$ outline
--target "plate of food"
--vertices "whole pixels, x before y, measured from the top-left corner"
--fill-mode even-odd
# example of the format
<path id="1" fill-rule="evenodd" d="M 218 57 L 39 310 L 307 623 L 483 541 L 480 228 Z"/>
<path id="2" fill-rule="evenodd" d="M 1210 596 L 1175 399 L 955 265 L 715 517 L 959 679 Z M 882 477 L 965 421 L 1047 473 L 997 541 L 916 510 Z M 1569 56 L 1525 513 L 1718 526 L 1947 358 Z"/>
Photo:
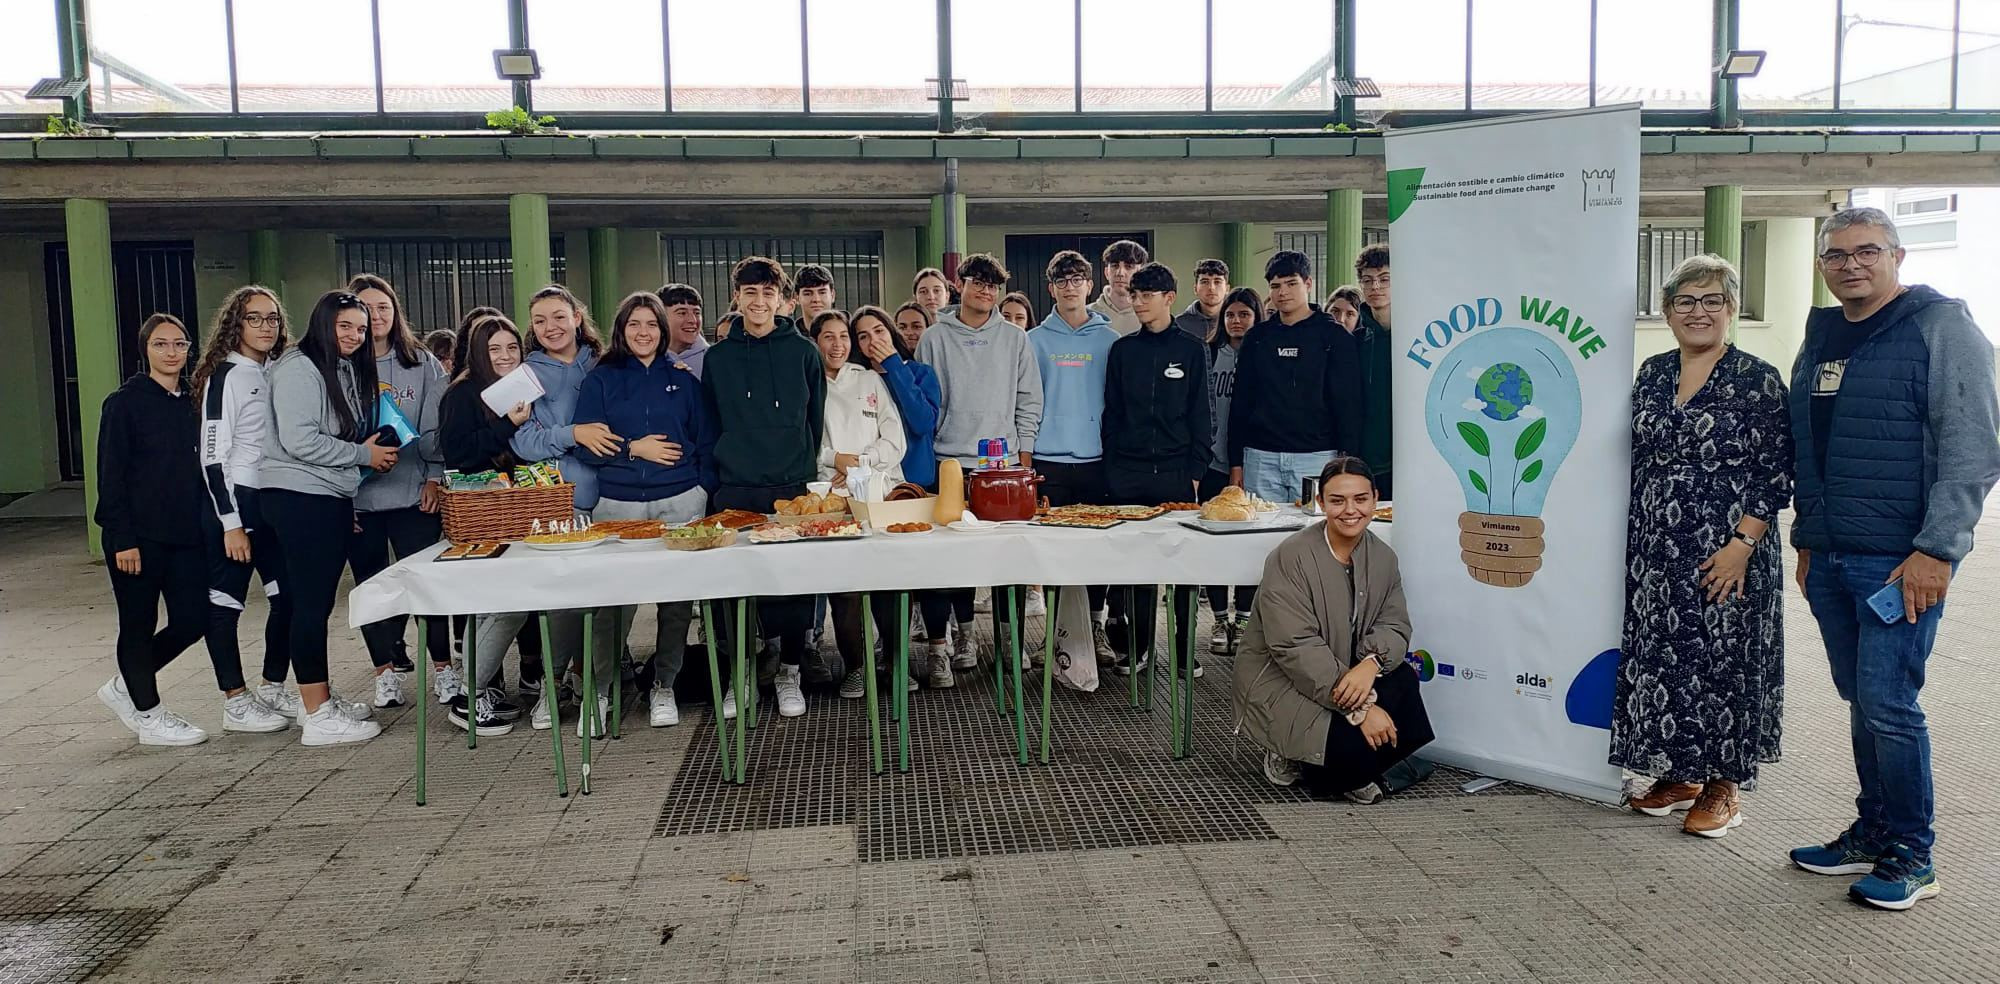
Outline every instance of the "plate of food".
<path id="1" fill-rule="evenodd" d="M 810 492 L 805 495 L 786 500 L 776 500 L 773 505 L 773 516 L 779 523 L 792 525 L 833 520 L 845 520 L 850 512 L 848 496 Z"/>
<path id="2" fill-rule="evenodd" d="M 1263 513 L 1258 509 L 1253 498 L 1239 487 L 1230 486 L 1200 506 L 1198 521 L 1205 527 L 1212 525 L 1220 527 L 1240 527 L 1261 522 Z"/>
<path id="3" fill-rule="evenodd" d="M 736 531 L 718 526 L 690 525 L 665 530 L 658 541 L 669 550 L 684 551 L 698 551 L 712 549 L 733 544 L 737 537 Z"/>
<path id="4" fill-rule="evenodd" d="M 768 523 L 769 518 L 766 514 L 740 509 L 727 509 L 699 519 L 688 525 L 696 526 L 715 527 L 731 530 L 739 530 Z"/>
<path id="5" fill-rule="evenodd" d="M 1392 504 L 1384 504 L 1378 506 L 1374 511 L 1373 516 L 1373 520 L 1379 522 L 1392 523 L 1394 516 L 1394 509 Z"/>
<path id="6" fill-rule="evenodd" d="M 623 541 L 641 542 L 658 540 L 666 530 L 667 524 L 660 520 L 641 520 L 607 520 L 595 521 L 590 528 L 604 532 L 613 538 Z"/>
<path id="7" fill-rule="evenodd" d="M 1035 521 L 1035 525 L 1047 527 L 1102 530 L 1115 527 L 1127 521 L 1114 516 L 1096 515 L 1062 515 L 1052 512 Z"/>
<path id="8" fill-rule="evenodd" d="M 861 539 L 868 536 L 859 524 L 849 520 L 815 520 L 789 524 L 777 523 L 751 529 L 748 534 L 749 541 L 753 544 L 765 545 L 769 544 Z"/>
<path id="9" fill-rule="evenodd" d="M 595 528 L 586 528 L 557 532 L 546 532 L 532 534 L 522 540 L 524 546 L 537 550 L 557 552 L 589 549 L 610 540 L 610 535 Z"/>
<path id="10" fill-rule="evenodd" d="M 887 535 L 898 537 L 928 536 L 932 533 L 934 528 L 932 524 L 923 522 L 911 522 L 909 523 L 895 523 L 886 527 L 884 531 Z"/>

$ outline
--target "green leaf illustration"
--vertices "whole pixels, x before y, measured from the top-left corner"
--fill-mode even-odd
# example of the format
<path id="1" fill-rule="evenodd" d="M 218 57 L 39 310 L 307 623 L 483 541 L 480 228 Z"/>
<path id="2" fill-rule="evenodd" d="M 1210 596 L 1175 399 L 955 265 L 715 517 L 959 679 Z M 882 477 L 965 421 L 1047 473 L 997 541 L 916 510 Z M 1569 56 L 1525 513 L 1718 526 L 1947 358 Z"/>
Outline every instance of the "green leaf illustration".
<path id="1" fill-rule="evenodd" d="M 1474 453 L 1483 456 L 1490 455 L 1490 441 L 1487 434 L 1480 425 L 1467 421 L 1461 421 L 1456 426 L 1459 434 Z"/>
<path id="2" fill-rule="evenodd" d="M 1522 433 L 1515 446 L 1515 457 L 1517 461 L 1525 460 L 1542 445 L 1547 435 L 1548 426 L 1546 418 L 1535 419 Z"/>
<path id="3" fill-rule="evenodd" d="M 1468 471 L 1467 473 L 1470 480 L 1474 487 L 1482 494 L 1490 494 L 1488 486 L 1484 478 L 1476 471 Z"/>
<path id="4" fill-rule="evenodd" d="M 1520 482 L 1524 484 L 1533 482 L 1542 475 L 1543 465 L 1543 460 L 1537 459 L 1526 466 L 1520 477 Z"/>

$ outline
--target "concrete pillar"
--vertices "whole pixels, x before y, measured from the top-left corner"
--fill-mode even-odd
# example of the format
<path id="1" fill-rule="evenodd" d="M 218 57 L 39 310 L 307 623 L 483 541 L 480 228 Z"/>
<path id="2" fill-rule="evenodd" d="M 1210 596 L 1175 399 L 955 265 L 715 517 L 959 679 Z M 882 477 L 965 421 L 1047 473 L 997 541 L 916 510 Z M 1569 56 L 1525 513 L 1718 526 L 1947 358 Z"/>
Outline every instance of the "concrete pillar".
<path id="1" fill-rule="evenodd" d="M 608 325 L 625 295 L 632 291 L 622 289 L 619 274 L 619 251 L 617 230 L 609 227 L 593 227 L 588 232 L 590 307 L 594 316 L 601 324 Z M 650 289 L 653 284 L 635 285 L 633 289 Z"/>
<path id="2" fill-rule="evenodd" d="M 511 318 L 526 329 L 530 299 L 534 293 L 552 281 L 552 259 L 550 253 L 550 232 L 547 195 L 521 192 L 510 196 L 509 202 L 514 308 Z"/>
<path id="3" fill-rule="evenodd" d="M 118 334 L 124 328 L 116 323 L 116 296 L 108 206 L 104 200 L 72 199 L 65 201 L 66 236 L 70 277 L 70 303 L 73 317 L 85 479 L 86 516 L 93 515 L 98 498 L 98 474 L 97 445 L 102 403 L 117 387 L 123 374 L 119 359 Z M 102 558 L 101 529 L 93 522 L 87 524 L 89 551 L 92 558 Z"/>
<path id="4" fill-rule="evenodd" d="M 1320 285 L 1319 293 L 1322 297 L 1334 286 L 1346 282 L 1344 271 L 1348 270 L 1363 246 L 1362 219 L 1362 191 L 1357 188 L 1331 189 L 1327 194 L 1326 270 L 1315 272 Z"/>
<path id="5" fill-rule="evenodd" d="M 1261 296 L 1262 270 L 1256 263 L 1256 248 L 1252 224 L 1241 222 L 1224 223 L 1223 233 L 1224 241 L 1222 260 L 1230 267 L 1232 286 L 1247 285 L 1257 286 Z"/>
<path id="6" fill-rule="evenodd" d="M 282 270 L 282 256 L 279 233 L 274 229 L 257 229 L 249 233 L 249 282 L 263 285 L 278 293 L 281 304 L 286 300 Z"/>

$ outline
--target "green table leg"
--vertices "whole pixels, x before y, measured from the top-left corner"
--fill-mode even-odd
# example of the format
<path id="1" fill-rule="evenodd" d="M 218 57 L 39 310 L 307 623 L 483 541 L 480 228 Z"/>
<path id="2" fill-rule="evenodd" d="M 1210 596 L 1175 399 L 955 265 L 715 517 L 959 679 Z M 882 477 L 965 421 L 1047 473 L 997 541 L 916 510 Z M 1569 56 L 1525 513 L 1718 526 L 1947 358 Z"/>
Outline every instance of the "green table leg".
<path id="1" fill-rule="evenodd" d="M 559 797 L 567 798 L 568 790 L 560 726 L 559 703 L 560 678 L 556 674 L 553 659 L 553 649 L 548 612 L 542 612 L 538 614 L 542 643 L 542 656 L 544 669 L 543 688 L 543 697 L 551 723 L 554 768 Z"/>
<path id="2" fill-rule="evenodd" d="M 1181 704 L 1179 690 L 1181 681 L 1180 664 L 1178 612 L 1172 596 L 1177 592 L 1173 586 L 1168 586 L 1169 600 L 1167 607 L 1168 615 L 1168 641 L 1165 654 L 1168 662 L 1169 694 L 1170 756 L 1175 759 L 1182 757 L 1182 722 L 1180 718 Z"/>
<path id="3" fill-rule="evenodd" d="M 1136 592 L 1130 585 L 1124 588 L 1128 642 L 1127 661 L 1130 680 L 1130 702 L 1132 707 L 1137 708 L 1141 706 L 1139 673 L 1138 662 Z"/>
<path id="4" fill-rule="evenodd" d="M 620 609 L 613 620 L 616 630 L 614 638 L 614 674 L 611 684 L 611 719 L 609 735 L 611 740 L 619 740 L 622 736 L 622 679 L 628 664 L 624 657 L 625 644 L 629 636 L 630 625 Z M 636 619 L 636 608 L 632 617 Z"/>
<path id="5" fill-rule="evenodd" d="M 891 680 L 893 699 L 898 727 L 898 769 L 907 773 L 910 768 L 909 675 L 908 661 L 910 608 L 910 593 L 902 590 L 899 595 L 898 645 L 895 666 Z"/>
<path id="6" fill-rule="evenodd" d="M 1028 765 L 1030 755 L 1026 731 L 1027 717 L 1023 700 L 1023 684 L 1021 666 L 1023 651 L 1021 604 L 1021 593 L 1011 585 L 1008 590 L 1007 607 L 1010 625 L 1007 658 L 1013 689 L 1013 707 L 1018 764 Z"/>
<path id="7" fill-rule="evenodd" d="M 416 797 L 418 805 L 427 805 L 427 709 L 430 699 L 428 684 L 430 661 L 426 645 L 427 638 L 425 617 L 419 615 L 416 620 L 418 631 L 418 656 L 416 661 L 419 675 L 416 699 L 418 739 L 417 744 L 417 786 Z M 386 672 L 396 672 L 392 667 Z"/>
<path id="8" fill-rule="evenodd" d="M 1001 620 L 1002 605 L 1000 594 L 1007 589 L 996 587 L 991 589 L 992 593 L 991 603 L 993 631 L 994 679 L 996 711 L 1003 716 L 1008 713 L 1008 700 L 1005 665 L 1002 658 L 1006 629 Z"/>
<path id="9" fill-rule="evenodd" d="M 872 611 L 872 596 L 868 593 L 862 593 L 863 617 L 864 669 L 872 771 L 879 775 L 883 770 L 883 759 L 880 712 L 876 673 L 877 664 L 874 652 L 874 627 Z"/>
<path id="10" fill-rule="evenodd" d="M 1195 696 L 1196 634 L 1196 617 L 1199 602 L 1196 588 L 1187 586 L 1187 604 L 1185 610 L 1189 613 L 1183 628 L 1186 657 L 1187 690 L 1185 694 L 1183 750 L 1185 758 L 1192 755 L 1192 739 Z"/>
<path id="11" fill-rule="evenodd" d="M 748 700 L 746 704 L 739 691 L 739 713 L 745 721 L 747 727 L 753 729 L 757 727 L 758 704 L 761 695 L 758 681 L 761 671 L 762 632 L 759 607 L 755 599 L 750 599 L 747 603 L 749 607 L 749 622 L 758 637 L 759 645 L 750 651 L 756 656 L 756 663 L 752 667 L 752 675 L 748 687 Z"/>
<path id="12" fill-rule="evenodd" d="M 740 598 L 736 604 L 735 669 L 733 684 L 736 690 L 738 709 L 736 724 L 737 757 L 735 779 L 739 785 L 747 782 L 747 717 L 753 711 L 748 701 L 753 698 L 756 690 L 754 679 L 746 680 L 746 675 L 756 671 L 747 668 L 746 639 L 746 624 L 749 602 Z"/>
<path id="13" fill-rule="evenodd" d="M 715 722 L 719 765 L 722 778 L 725 783 L 731 781 L 731 764 L 726 723 L 722 714 L 723 694 L 719 671 L 718 645 L 711 601 L 704 599 L 700 604 L 710 674 L 713 718 Z"/>
<path id="14" fill-rule="evenodd" d="M 1152 697 L 1156 679 L 1158 661 L 1150 650 L 1144 656 L 1144 662 L 1135 675 L 1144 677 L 1140 685 L 1141 707 L 1150 714 L 1152 707 Z M 1154 642 L 1153 648 L 1158 648 L 1157 624 L 1158 620 L 1158 591 L 1156 585 L 1152 603 L 1144 616 L 1149 619 L 1153 630 Z"/>
<path id="15" fill-rule="evenodd" d="M 1047 610 L 1050 614 L 1045 625 L 1044 656 L 1042 688 L 1040 763 L 1046 765 L 1051 760 L 1051 716 L 1056 638 L 1057 634 L 1055 630 L 1062 589 L 1058 586 L 1051 585 L 1045 587 Z"/>
<path id="16" fill-rule="evenodd" d="M 462 639 L 464 654 L 465 675 L 464 680 L 467 691 L 467 749 L 476 749 L 478 720 L 477 665 L 476 645 L 477 615 L 470 615 L 468 619 L 465 635 Z"/>
<path id="17" fill-rule="evenodd" d="M 594 681 L 594 631 L 597 619 L 597 611 L 593 609 L 584 613 L 582 643 L 583 647 L 582 692 L 580 703 L 581 770 L 579 787 L 582 795 L 590 795 L 592 744 L 599 726 L 596 703 L 597 697 Z M 553 730 L 561 730 L 552 725 Z"/>

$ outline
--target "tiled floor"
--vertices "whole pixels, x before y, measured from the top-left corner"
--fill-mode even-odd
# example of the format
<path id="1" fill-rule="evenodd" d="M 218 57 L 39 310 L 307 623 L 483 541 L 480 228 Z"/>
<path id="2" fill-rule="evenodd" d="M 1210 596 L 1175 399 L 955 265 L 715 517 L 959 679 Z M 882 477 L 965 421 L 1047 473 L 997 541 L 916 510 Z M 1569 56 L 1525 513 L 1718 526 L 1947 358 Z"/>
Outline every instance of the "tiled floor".
<path id="1" fill-rule="evenodd" d="M 748 788 L 718 784 L 706 709 L 691 708 L 681 728 L 651 731 L 640 716 L 596 757 L 593 796 L 553 796 L 548 736 L 524 728 L 467 752 L 461 734 L 432 715 L 430 806 L 416 806 L 411 785 L 413 716 L 393 713 L 385 737 L 360 747 L 306 750 L 291 736 L 220 736 L 198 749 L 139 749 L 91 695 L 110 671 L 114 618 L 102 568 L 87 562 L 77 521 L 0 522 L 0 981 L 944 981 L 1771 981 L 2000 981 L 2000 669 L 2000 572 L 1994 520 L 1956 583 L 1925 693 L 1936 742 L 1942 898 L 1896 916 L 1848 904 L 1840 883 L 1787 869 L 1782 849 L 1838 830 L 1852 806 L 1844 708 L 1834 699 L 1810 617 L 1791 598 L 1787 757 L 1747 799 L 1748 822 L 1721 842 L 1684 837 L 1666 822 L 1515 788 L 1461 798 L 1446 775 L 1373 808 L 1316 802 L 1267 786 L 1222 731 L 1227 659 L 1210 662 L 1194 760 L 1168 760 L 1164 706 L 1135 712 L 1118 683 L 1093 696 L 1058 694 L 1056 767 L 1020 770 L 984 686 L 913 698 L 915 772 L 871 777 L 858 705 L 824 696 L 804 719 L 763 721 Z M 167 702 L 214 731 L 221 712 L 199 647 L 165 673 Z M 358 636 L 337 633 L 337 682 L 366 693 Z"/>

